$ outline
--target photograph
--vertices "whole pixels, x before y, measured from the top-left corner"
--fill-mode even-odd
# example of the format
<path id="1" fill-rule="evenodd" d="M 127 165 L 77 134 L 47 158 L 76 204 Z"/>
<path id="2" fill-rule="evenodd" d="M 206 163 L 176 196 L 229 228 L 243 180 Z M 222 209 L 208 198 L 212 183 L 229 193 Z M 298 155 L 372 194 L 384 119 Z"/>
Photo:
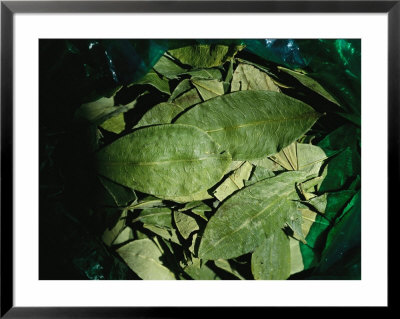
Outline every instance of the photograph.
<path id="1" fill-rule="evenodd" d="M 220 38 L 154 38 L 150 39 L 106 38 L 39 38 L 39 79 L 39 243 L 39 280 L 357 280 L 361 280 L 361 38 Z"/>

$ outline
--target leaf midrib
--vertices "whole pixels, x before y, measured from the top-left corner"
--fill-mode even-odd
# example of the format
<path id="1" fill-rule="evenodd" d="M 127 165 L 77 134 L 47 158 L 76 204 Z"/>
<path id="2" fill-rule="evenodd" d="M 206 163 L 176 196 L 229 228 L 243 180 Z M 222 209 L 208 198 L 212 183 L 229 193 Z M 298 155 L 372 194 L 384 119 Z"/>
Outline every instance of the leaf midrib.
<path id="1" fill-rule="evenodd" d="M 309 114 L 310 115 L 314 115 L 316 118 L 317 114 L 318 113 L 312 112 L 308 112 L 298 117 L 285 118 L 279 119 L 269 119 L 261 121 L 256 121 L 232 126 L 228 126 L 205 131 L 205 132 L 210 133 L 211 133 L 224 130 L 229 130 L 238 129 L 251 126 L 263 125 L 268 123 L 279 122 L 289 121 L 300 120 L 310 118 Z"/>
<path id="2" fill-rule="evenodd" d="M 106 165 L 117 165 L 128 164 L 136 166 L 152 166 L 168 164 L 175 163 L 187 162 L 191 162 L 202 161 L 210 159 L 225 160 L 227 159 L 227 157 L 217 156 L 206 156 L 208 157 L 198 158 L 181 159 L 173 160 L 158 161 L 148 162 L 144 162 L 124 161 L 116 161 L 102 160 L 98 160 L 98 162 L 104 162 L 108 164 Z"/>

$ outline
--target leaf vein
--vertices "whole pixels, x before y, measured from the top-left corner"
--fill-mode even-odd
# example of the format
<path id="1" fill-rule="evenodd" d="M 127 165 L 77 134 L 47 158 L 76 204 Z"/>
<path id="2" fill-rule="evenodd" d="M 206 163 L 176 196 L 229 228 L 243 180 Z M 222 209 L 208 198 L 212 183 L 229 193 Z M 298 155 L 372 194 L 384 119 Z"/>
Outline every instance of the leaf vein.
<path id="1" fill-rule="evenodd" d="M 250 126 L 254 126 L 261 125 L 268 123 L 274 122 L 281 123 L 279 122 L 298 120 L 309 118 L 309 115 L 313 115 L 317 114 L 313 112 L 309 112 L 300 117 L 287 118 L 277 119 L 269 119 L 261 121 L 256 121 L 232 126 L 228 126 L 214 129 L 210 130 L 206 130 L 207 133 L 217 132 L 218 131 L 225 130 L 229 130 L 242 128 Z"/>

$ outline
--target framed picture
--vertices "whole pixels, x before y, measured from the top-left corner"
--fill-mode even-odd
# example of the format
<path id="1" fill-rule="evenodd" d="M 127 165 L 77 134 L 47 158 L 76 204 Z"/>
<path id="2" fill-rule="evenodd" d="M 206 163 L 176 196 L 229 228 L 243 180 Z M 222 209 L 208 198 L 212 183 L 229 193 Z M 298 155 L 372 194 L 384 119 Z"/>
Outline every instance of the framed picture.
<path id="1" fill-rule="evenodd" d="M 1 1 L 1 317 L 177 317 L 194 307 L 219 313 L 233 307 L 245 312 L 250 307 L 269 307 L 388 306 L 388 213 L 394 185 L 398 182 L 399 27 L 400 5 L 398 1 L 27 1 Z"/>

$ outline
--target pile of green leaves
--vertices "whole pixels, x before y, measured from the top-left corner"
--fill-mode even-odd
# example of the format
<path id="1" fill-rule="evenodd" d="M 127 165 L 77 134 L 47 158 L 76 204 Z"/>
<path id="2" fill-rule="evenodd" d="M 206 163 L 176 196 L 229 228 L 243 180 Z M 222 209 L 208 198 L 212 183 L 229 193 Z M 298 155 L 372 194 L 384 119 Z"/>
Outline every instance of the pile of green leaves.
<path id="1" fill-rule="evenodd" d="M 345 274 L 350 278 L 359 278 L 359 242 L 354 234 L 360 224 L 360 139 L 359 116 L 349 112 L 334 92 L 329 92 L 310 74 L 261 59 L 244 50 L 243 45 L 196 44 L 168 50 L 144 77 L 134 83 L 116 88 L 111 95 L 81 105 L 75 114 L 76 122 L 88 124 L 93 130 L 92 148 L 95 171 L 96 214 L 105 214 L 102 240 L 112 253 L 122 259 L 140 279 L 289 279 L 305 273 L 311 278 L 327 278 L 333 269 L 352 268 Z"/>

